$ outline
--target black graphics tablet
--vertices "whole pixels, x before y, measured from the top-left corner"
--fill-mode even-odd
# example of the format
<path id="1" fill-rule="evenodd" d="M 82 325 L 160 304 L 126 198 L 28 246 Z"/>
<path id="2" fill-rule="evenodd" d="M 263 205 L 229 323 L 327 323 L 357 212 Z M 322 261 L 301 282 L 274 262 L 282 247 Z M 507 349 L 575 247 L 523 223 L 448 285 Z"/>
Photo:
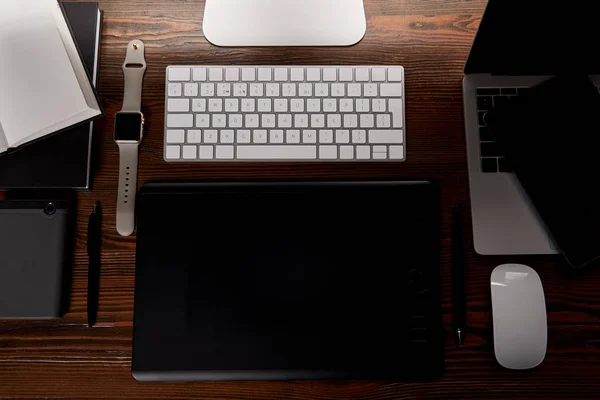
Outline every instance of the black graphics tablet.
<path id="1" fill-rule="evenodd" d="M 443 369 L 442 323 L 439 274 L 440 208 L 436 186 L 426 182 L 328 183 L 146 184 L 139 197 L 132 374 L 139 381 L 338 379 L 432 380 L 439 377 Z"/>

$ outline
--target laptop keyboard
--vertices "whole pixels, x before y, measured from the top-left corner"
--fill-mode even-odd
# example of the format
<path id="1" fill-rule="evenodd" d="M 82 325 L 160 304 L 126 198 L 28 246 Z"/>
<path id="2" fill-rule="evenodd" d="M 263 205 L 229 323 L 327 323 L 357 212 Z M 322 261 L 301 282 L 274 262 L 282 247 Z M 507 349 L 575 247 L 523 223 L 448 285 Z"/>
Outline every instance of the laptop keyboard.
<path id="1" fill-rule="evenodd" d="M 486 112 L 498 105 L 508 101 L 512 97 L 524 94 L 530 89 L 525 87 L 517 88 L 477 88 L 477 106 L 478 116 L 481 163 L 482 172 L 487 173 L 509 173 L 511 172 L 506 163 L 497 144 L 485 125 L 483 118 Z"/>

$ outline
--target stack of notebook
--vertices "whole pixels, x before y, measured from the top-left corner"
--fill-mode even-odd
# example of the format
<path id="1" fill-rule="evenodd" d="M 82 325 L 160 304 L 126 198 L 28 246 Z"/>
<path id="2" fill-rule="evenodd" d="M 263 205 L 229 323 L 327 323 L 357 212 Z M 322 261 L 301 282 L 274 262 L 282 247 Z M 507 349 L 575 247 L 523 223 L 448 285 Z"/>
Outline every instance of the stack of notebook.
<path id="1" fill-rule="evenodd" d="M 0 71 L 0 190 L 17 188 L 90 190 L 92 182 L 94 120 L 102 116 L 102 111 L 96 91 L 98 73 L 102 18 L 97 2 L 75 3 L 68 2 L 60 3 L 55 0 L 20 0 L 0 3 Z"/>

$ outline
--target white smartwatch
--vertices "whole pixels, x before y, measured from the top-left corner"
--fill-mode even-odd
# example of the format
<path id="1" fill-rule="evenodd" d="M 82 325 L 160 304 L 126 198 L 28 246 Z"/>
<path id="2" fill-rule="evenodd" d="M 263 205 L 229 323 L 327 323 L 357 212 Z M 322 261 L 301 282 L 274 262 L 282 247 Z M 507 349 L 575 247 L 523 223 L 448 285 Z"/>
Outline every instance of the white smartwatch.
<path id="1" fill-rule="evenodd" d="M 115 120 L 114 139 L 118 146 L 120 155 L 118 191 L 116 217 L 116 224 L 118 233 L 123 236 L 128 236 L 133 233 L 135 226 L 135 203 L 137 187 L 138 161 L 138 149 L 143 137 L 144 118 L 141 110 L 142 88 L 143 80 L 146 69 L 146 64 L 144 54 L 144 43 L 139 40 L 133 40 L 128 44 L 126 58 L 123 65 L 124 79 L 124 94 L 123 107 L 116 115 Z"/>

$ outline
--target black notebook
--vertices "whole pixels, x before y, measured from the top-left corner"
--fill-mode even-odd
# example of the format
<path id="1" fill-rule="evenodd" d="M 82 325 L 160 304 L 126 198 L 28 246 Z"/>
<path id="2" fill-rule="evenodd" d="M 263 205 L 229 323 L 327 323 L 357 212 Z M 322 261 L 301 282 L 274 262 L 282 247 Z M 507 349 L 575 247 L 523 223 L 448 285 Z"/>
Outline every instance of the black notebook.
<path id="1" fill-rule="evenodd" d="M 29 188 L 41 189 L 52 188 L 87 190 L 91 190 L 92 170 L 92 136 L 94 124 L 92 122 L 76 126 L 58 134 L 44 138 L 0 157 L 0 189 Z M 75 3 L 65 2 L 63 6 L 76 43 L 79 48 L 85 66 L 95 87 L 98 77 L 99 54 L 101 34 L 101 13 L 96 2 Z"/>

